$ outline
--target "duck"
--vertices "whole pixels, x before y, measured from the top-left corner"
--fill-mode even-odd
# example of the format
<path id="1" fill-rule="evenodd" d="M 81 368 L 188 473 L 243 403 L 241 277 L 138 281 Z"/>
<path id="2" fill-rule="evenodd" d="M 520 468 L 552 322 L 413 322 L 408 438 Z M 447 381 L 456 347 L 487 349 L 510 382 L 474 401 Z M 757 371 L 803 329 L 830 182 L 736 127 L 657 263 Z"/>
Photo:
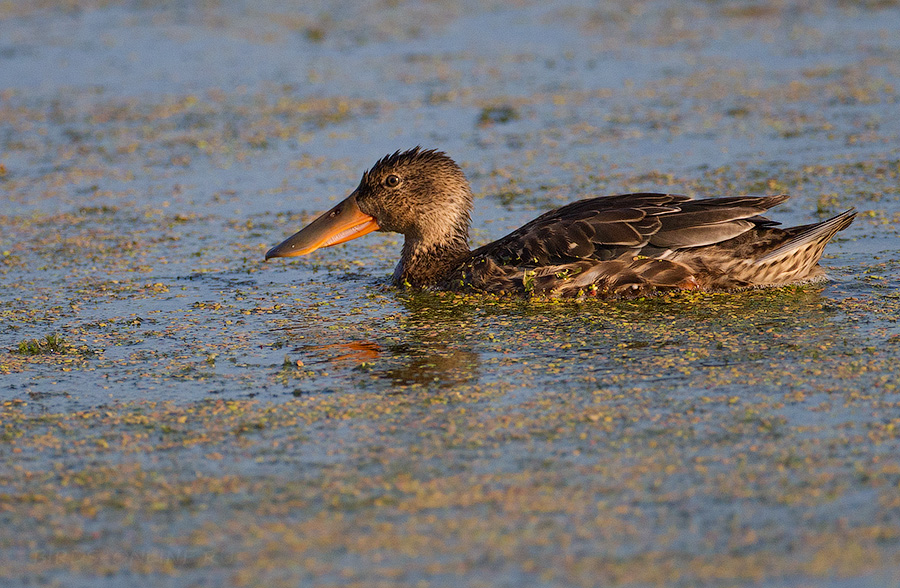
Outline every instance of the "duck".
<path id="1" fill-rule="evenodd" d="M 547 212 L 501 238 L 471 251 L 468 243 L 474 194 L 460 166 L 443 151 L 418 147 L 384 156 L 363 174 L 358 186 L 343 200 L 265 254 L 265 259 L 300 256 L 355 239 L 374 231 L 399 233 L 405 238 L 392 281 L 396 287 L 476 293 L 564 297 L 641 297 L 671 291 L 730 291 L 822 281 L 825 275 L 818 262 L 828 241 L 852 223 L 857 213 L 853 208 L 821 222 L 785 228 L 761 214 L 789 199 L 787 194 L 699 199 L 674 194 L 646 192 L 601 196 L 579 200 Z"/>

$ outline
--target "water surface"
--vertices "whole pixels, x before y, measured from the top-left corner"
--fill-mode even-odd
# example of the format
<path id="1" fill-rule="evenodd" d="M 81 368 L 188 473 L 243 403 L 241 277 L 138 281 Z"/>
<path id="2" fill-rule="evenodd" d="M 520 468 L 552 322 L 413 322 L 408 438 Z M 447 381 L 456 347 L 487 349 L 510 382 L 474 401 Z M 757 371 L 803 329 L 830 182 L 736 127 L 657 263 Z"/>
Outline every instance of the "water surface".
<path id="1" fill-rule="evenodd" d="M 232 585 L 639 586 L 900 586 L 900 411 L 898 407 L 900 216 L 900 15 L 894 2 L 738 3 L 428 2 L 268 2 L 57 2 L 0 4 L 0 487 L 0 579 L 12 586 Z M 384 154 L 417 145 L 444 149 L 461 164 L 476 191 L 473 246 L 495 239 L 545 210 L 584 196 L 642 190 L 709 196 L 789 192 L 793 198 L 771 214 L 786 224 L 809 223 L 854 206 L 862 213 L 827 249 L 825 284 L 732 294 L 684 294 L 639 301 L 574 303 L 403 292 L 386 287 L 401 245 L 398 236 L 378 234 L 294 260 L 261 261 L 266 250 L 351 191 L 364 170 Z"/>

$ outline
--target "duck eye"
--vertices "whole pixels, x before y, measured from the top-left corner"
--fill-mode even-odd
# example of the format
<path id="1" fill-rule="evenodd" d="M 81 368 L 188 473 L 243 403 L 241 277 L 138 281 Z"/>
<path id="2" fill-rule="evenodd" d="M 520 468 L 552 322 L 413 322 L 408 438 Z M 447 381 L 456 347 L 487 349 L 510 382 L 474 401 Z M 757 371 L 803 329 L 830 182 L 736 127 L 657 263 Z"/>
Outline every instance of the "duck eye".
<path id="1" fill-rule="evenodd" d="M 393 188 L 399 185 L 401 179 L 396 175 L 392 174 L 385 177 L 384 184 L 386 187 Z"/>

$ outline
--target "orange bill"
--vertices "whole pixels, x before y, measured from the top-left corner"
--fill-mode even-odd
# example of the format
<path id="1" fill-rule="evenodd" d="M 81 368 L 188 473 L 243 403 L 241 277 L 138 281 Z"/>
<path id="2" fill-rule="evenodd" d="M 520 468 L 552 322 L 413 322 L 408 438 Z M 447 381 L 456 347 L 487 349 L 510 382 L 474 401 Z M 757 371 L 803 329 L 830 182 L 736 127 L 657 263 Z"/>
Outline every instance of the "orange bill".
<path id="1" fill-rule="evenodd" d="M 267 252 L 265 256 L 266 260 L 275 257 L 293 257 L 307 254 L 319 248 L 335 245 L 360 237 L 380 228 L 373 217 L 362 212 L 359 208 L 356 201 L 356 191 L 348 197 L 329 211 L 323 214 L 307 226 Z"/>

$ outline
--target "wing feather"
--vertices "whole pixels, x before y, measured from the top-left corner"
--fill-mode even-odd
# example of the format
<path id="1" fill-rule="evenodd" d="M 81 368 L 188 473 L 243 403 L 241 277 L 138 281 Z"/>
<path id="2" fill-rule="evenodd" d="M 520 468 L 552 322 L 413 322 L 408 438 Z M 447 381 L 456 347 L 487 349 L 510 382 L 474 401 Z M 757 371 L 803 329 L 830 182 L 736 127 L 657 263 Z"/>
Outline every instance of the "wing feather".
<path id="1" fill-rule="evenodd" d="M 758 226 L 770 226 L 775 224 L 759 214 L 787 199 L 786 195 L 693 200 L 685 196 L 657 193 L 634 193 L 581 200 L 543 214 L 512 233 L 473 252 L 474 256 L 489 257 L 499 264 L 529 265 L 535 267 L 571 263 L 581 260 L 603 261 L 637 256 L 647 245 L 655 250 L 697 247 L 721 242 L 738 236 Z"/>

